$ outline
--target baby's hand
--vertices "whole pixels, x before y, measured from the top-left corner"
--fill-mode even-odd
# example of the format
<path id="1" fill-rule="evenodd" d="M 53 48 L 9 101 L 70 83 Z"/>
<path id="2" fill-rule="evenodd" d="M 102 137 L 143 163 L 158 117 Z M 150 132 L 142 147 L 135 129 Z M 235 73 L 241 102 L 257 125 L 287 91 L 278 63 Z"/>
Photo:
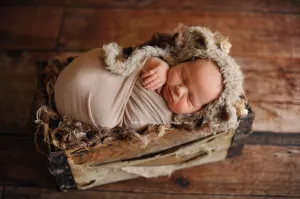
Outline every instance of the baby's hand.
<path id="1" fill-rule="evenodd" d="M 146 70 L 143 74 L 142 76 L 143 80 L 143 86 L 147 89 L 151 90 L 155 90 L 159 94 L 161 90 L 163 85 L 166 83 L 167 79 L 167 73 L 169 69 L 169 67 L 167 63 L 160 59 L 156 57 L 152 57 L 151 59 L 150 57 L 146 64 Z"/>

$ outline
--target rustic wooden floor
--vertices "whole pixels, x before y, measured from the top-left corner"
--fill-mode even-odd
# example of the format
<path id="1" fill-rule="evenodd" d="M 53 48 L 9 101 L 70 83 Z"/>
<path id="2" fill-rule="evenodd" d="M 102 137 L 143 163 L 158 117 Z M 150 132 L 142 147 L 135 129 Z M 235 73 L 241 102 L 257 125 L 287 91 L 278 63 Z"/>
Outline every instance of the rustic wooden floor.
<path id="1" fill-rule="evenodd" d="M 0 0 L 0 154 L 0 199 L 47 198 L 106 198 L 110 199 L 125 198 L 158 198 L 191 199 L 200 198 L 209 199 L 218 198 L 227 199 L 300 198 L 300 0 L 250 0 L 246 1 L 232 0 L 224 1 L 216 0 L 67 0 Z M 86 191 L 59 192 L 55 180 L 48 171 L 45 155 L 36 152 L 29 120 L 31 102 L 36 83 L 35 62 L 60 53 L 76 54 L 114 40 L 125 46 L 147 40 L 153 32 L 166 32 L 174 28 L 179 22 L 191 25 L 202 24 L 229 36 L 233 46 L 232 54 L 240 64 L 245 74 L 245 86 L 248 97 L 256 114 L 254 131 L 245 147 L 242 155 L 222 162 L 176 171 L 172 176 L 149 179 L 142 178 L 103 186 Z"/>

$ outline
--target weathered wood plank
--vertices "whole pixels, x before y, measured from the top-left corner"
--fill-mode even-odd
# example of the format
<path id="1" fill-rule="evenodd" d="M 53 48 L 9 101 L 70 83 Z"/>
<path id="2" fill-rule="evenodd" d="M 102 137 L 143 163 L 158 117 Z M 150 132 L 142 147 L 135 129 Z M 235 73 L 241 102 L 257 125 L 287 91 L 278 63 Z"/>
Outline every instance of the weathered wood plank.
<path id="1" fill-rule="evenodd" d="M 239 63 L 243 72 L 245 76 L 245 89 L 247 98 L 251 101 L 254 102 L 258 101 L 267 103 L 268 102 L 272 103 L 276 102 L 292 104 L 300 104 L 300 59 L 294 59 L 276 58 L 266 59 L 262 57 L 257 57 L 235 56 L 237 63 Z"/>
<path id="2" fill-rule="evenodd" d="M 300 115 L 300 71 L 299 67 L 300 63 L 300 59 L 272 58 L 237 56 L 235 57 L 245 75 L 245 91 L 247 96 L 256 115 L 253 129 L 256 131 L 290 132 L 300 132 L 300 125 L 299 121 Z"/>
<path id="3" fill-rule="evenodd" d="M 29 136 L 24 137 L 18 136 L 0 135 L 0 185 L 12 185 L 35 186 L 53 188 L 58 188 L 57 184 L 54 177 L 50 173 L 48 169 L 47 162 L 47 158 L 46 154 L 39 153 L 35 147 L 34 138 Z"/>
<path id="4" fill-rule="evenodd" d="M 241 155 L 243 149 L 245 144 L 246 144 L 248 138 L 251 134 L 253 130 L 253 124 L 255 117 L 255 112 L 254 114 L 252 107 L 248 108 L 248 115 L 242 118 L 240 118 L 240 121 L 238 126 L 232 139 L 231 145 L 229 149 L 228 150 L 227 157 L 225 158 L 232 158 L 232 157 Z"/>
<path id="5" fill-rule="evenodd" d="M 169 151 L 153 156 L 146 157 L 142 159 L 136 159 L 128 161 L 121 161 L 98 165 L 91 165 L 87 163 L 82 165 L 72 165 L 72 161 L 70 158 L 70 165 L 75 180 L 79 189 L 86 189 L 105 184 L 136 178 L 142 176 L 147 178 L 161 176 L 168 176 L 176 170 L 223 160 L 226 159 L 227 151 L 230 146 L 233 133 L 225 133 L 223 134 L 219 134 L 207 139 L 193 142 L 189 145 L 183 146 L 174 150 Z M 177 161 L 183 161 L 180 163 Z"/>
<path id="6" fill-rule="evenodd" d="M 215 0 L 167 0 L 153 1 L 155 0 L 139 1 L 137 0 L 133 1 L 129 0 L 121 1 L 101 0 L 103 1 L 95 0 L 67 0 L 66 3 L 69 6 L 84 6 L 88 7 L 111 8 L 127 8 L 150 9 L 191 9 L 203 11 L 211 10 L 216 11 L 230 11 L 243 12 L 247 11 L 254 12 L 276 12 L 291 13 L 300 12 L 300 2 L 291 0 L 283 1 L 285 0 L 275 0 L 271 1 L 263 0 L 252 0 L 245 2 L 246 1 L 232 0 L 227 1 Z"/>
<path id="7" fill-rule="evenodd" d="M 31 117 L 31 113 L 36 114 L 32 112 L 31 107 L 33 102 L 34 92 L 36 91 L 37 83 L 37 79 L 36 62 L 40 61 L 44 61 L 54 56 L 60 55 L 59 53 L 53 52 L 37 52 L 11 51 L 7 52 L 0 52 L 0 91 L 0 133 L 28 134 L 32 135 L 32 130 L 31 125 L 33 121 Z M 63 53 L 72 56 L 79 54 L 74 52 L 75 53 Z"/>
<path id="8" fill-rule="evenodd" d="M 276 196 L 300 196 L 300 147 L 286 147 L 268 146 L 246 145 L 241 156 L 226 160 L 218 163 L 210 164 L 183 170 L 174 173 L 170 178 L 165 177 L 146 179 L 142 178 L 134 180 L 106 185 L 97 188 L 97 190 L 114 191 L 118 190 L 127 191 L 132 191 L 133 187 L 135 191 L 140 192 L 186 193 L 197 194 L 207 194 L 212 193 L 216 194 L 253 195 Z"/>
<path id="9" fill-rule="evenodd" d="M 65 0 L 25 0 L 27 1 L 21 0 L 1 0 L 0 3 L 0 5 L 11 6 L 28 6 L 26 5 L 35 6 L 64 6 L 65 2 Z"/>
<path id="10" fill-rule="evenodd" d="M 55 49 L 57 42 L 57 38 L 59 33 L 62 15 L 63 11 L 61 7 L 32 7 L 28 6 L 24 7 L 13 7 L 5 6 L 0 8 L 0 49 Z"/>
<path id="11" fill-rule="evenodd" d="M 49 170 L 52 175 L 54 175 L 61 190 L 63 191 L 71 189 L 76 189 L 77 187 L 76 183 L 75 183 L 72 171 L 70 167 L 68 159 L 66 154 L 65 151 L 58 151 L 56 152 L 55 152 L 48 154 L 48 164 Z"/>
<path id="12" fill-rule="evenodd" d="M 29 129 L 25 128 L 28 126 L 30 113 L 30 106 L 32 102 L 33 98 L 33 93 L 36 87 L 36 74 L 34 62 L 28 53 L 22 53 L 16 57 L 11 57 L 4 53 L 1 53 L 0 56 L 1 60 L 0 64 L 1 72 L 0 74 L 1 90 L 0 96 L 1 100 L 0 109 L 0 131 L 9 133 L 16 132 L 28 133 Z"/>
<path id="13" fill-rule="evenodd" d="M 48 198 L 46 199 L 82 199 L 80 198 L 91 199 L 97 198 L 106 199 L 151 199 L 155 198 L 164 199 L 183 199 L 181 198 L 188 199 L 215 199 L 219 198 L 226 199 L 273 199 L 291 199 L 291 197 L 282 197 L 278 196 L 274 197 L 264 196 L 252 196 L 230 195 L 219 195 L 212 192 L 211 195 L 205 195 L 199 194 L 195 195 L 189 194 L 176 194 L 154 193 L 144 193 L 124 192 L 120 191 L 116 192 L 102 191 L 95 190 L 77 191 L 73 191 L 65 193 L 60 193 L 56 190 L 34 187 L 17 187 L 9 186 L 5 188 L 5 193 L 4 195 L 5 199 L 17 199 L 21 198 L 40 199 Z"/>
<path id="14" fill-rule="evenodd" d="M 296 30 L 290 31 L 290 29 L 287 29 L 291 34 L 292 33 L 291 35 L 290 40 L 290 44 L 297 44 L 296 46 L 292 47 L 293 58 L 294 57 L 299 57 L 300 49 L 300 44 L 299 46 L 300 38 L 300 25 L 297 25 L 294 27 L 295 29 Z M 297 23 L 299 24 L 299 15 L 293 15 L 287 19 L 287 23 L 291 24 L 293 23 Z M 292 32 L 294 31 L 294 33 L 293 33 Z"/>
<path id="15" fill-rule="evenodd" d="M 254 123 L 253 128 L 256 131 L 263 131 L 282 132 L 299 133 L 300 131 L 300 125 L 299 121 L 300 115 L 300 105 L 290 104 L 286 104 L 274 103 L 255 102 L 251 103 L 251 105 L 256 115 Z"/>
<path id="16" fill-rule="evenodd" d="M 172 0 L 174 1 L 167 0 L 153 1 L 155 0 L 142 1 L 134 0 L 136 1 L 128 0 L 122 1 L 100 0 L 102 1 L 96 0 L 26 0 L 28 1 L 20 0 L 1 0 L 0 5 L 11 5 L 15 6 L 26 5 L 59 6 L 65 5 L 69 7 L 94 7 L 114 9 L 118 8 L 129 9 L 127 8 L 138 9 L 188 9 L 202 11 L 224 11 L 247 12 L 255 12 L 272 13 L 276 12 L 281 13 L 290 13 L 294 14 L 300 12 L 300 2 L 297 0 L 272 0 L 271 2 L 267 0 L 250 0 L 246 2 L 235 0 L 224 1 L 218 0 Z"/>
<path id="17" fill-rule="evenodd" d="M 300 133 L 282 133 L 266 132 L 262 132 L 254 131 L 248 138 L 246 144 L 257 145 L 268 145 L 287 146 L 300 146 Z"/>
<path id="18" fill-rule="evenodd" d="M 116 141 L 107 145 L 103 144 L 90 149 L 82 149 L 74 151 L 75 150 L 70 150 L 66 152 L 73 165 L 80 165 L 85 164 L 92 165 L 103 164 L 108 162 L 112 162 L 122 160 L 126 160 L 134 158 L 140 158 L 148 154 L 149 155 L 153 156 L 157 153 L 179 145 L 183 145 L 186 143 L 192 142 L 195 140 L 199 140 L 203 139 L 208 136 L 204 133 L 195 134 L 197 133 L 179 131 L 176 131 L 167 133 L 162 137 L 151 143 L 145 146 L 140 143 L 133 143 L 129 144 L 122 141 Z"/>
<path id="19" fill-rule="evenodd" d="M 2 52 L 0 55 L 0 71 L 1 69 L 0 78 L 0 97 L 1 101 L 0 106 L 0 132 L 13 133 L 23 133 L 32 134 L 31 129 L 29 129 L 29 124 L 33 121 L 30 121 L 30 107 L 32 103 L 34 91 L 35 91 L 37 78 L 35 62 L 43 59 L 47 58 L 54 53 L 31 53 L 23 52 L 11 54 L 7 54 Z"/>
<path id="20" fill-rule="evenodd" d="M 4 186 L 0 186 L 0 199 L 2 199 L 3 198 Z"/>
<path id="21" fill-rule="evenodd" d="M 228 36 L 233 44 L 232 54 L 257 55 L 275 57 L 300 57 L 298 53 L 299 45 L 297 37 L 299 35 L 300 23 L 298 23 L 300 16 L 296 15 L 262 14 L 222 12 L 204 12 L 185 10 L 142 10 L 122 9 L 124 10 L 112 9 L 108 10 L 102 9 L 75 9 L 71 8 L 66 10 L 66 14 L 60 44 L 65 49 L 88 49 L 101 46 L 106 43 L 114 41 L 118 42 L 123 46 L 130 46 L 134 44 L 141 43 L 149 39 L 154 32 L 168 32 L 176 27 L 180 22 L 190 25 L 203 25 L 209 27 L 213 30 L 217 30 Z M 290 38 L 295 38 L 292 44 Z"/>

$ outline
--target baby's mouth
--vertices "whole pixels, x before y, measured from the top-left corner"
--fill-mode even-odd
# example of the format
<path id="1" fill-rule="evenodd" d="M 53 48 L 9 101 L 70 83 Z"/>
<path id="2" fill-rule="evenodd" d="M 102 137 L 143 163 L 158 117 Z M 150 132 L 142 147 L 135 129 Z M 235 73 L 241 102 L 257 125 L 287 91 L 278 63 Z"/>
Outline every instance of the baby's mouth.
<path id="1" fill-rule="evenodd" d="M 171 92 L 169 88 L 170 87 L 167 87 L 168 97 L 170 102 L 173 102 L 173 97 Z"/>

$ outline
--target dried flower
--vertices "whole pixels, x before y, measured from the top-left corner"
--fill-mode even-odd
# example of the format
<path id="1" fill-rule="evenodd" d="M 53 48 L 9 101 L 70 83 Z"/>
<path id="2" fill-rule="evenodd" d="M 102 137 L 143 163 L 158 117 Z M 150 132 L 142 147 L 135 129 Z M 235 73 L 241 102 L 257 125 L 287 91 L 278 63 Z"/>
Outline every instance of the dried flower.
<path id="1" fill-rule="evenodd" d="M 226 40 L 224 40 L 220 43 L 220 47 L 222 51 L 223 50 L 226 54 L 229 54 L 230 50 L 232 46 L 229 42 L 227 38 Z"/>

